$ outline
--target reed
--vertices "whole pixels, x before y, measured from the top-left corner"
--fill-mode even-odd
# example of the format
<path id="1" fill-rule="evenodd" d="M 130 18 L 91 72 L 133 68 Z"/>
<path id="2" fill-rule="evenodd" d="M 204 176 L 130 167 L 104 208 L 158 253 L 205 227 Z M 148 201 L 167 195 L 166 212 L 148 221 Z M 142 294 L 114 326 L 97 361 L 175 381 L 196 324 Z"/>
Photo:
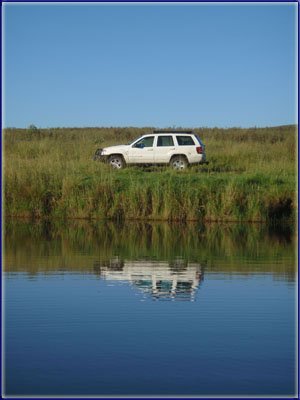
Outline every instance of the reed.
<path id="1" fill-rule="evenodd" d="M 296 204 L 295 192 L 296 170 L 295 162 L 296 134 L 296 126 L 275 127 L 277 128 L 229 129 L 195 129 L 206 145 L 206 151 L 210 164 L 206 166 L 195 166 L 183 172 L 175 172 L 166 167 L 154 167 L 150 168 L 130 167 L 120 171 L 111 170 L 107 165 L 92 160 L 96 148 L 119 143 L 124 143 L 152 129 L 149 128 L 72 128 L 38 129 L 34 127 L 27 129 L 4 129 L 4 207 L 6 215 L 36 218 L 77 218 L 122 220 L 126 219 L 183 221 L 190 220 L 213 221 L 264 221 L 271 222 L 278 219 L 291 221 L 295 218 Z"/>

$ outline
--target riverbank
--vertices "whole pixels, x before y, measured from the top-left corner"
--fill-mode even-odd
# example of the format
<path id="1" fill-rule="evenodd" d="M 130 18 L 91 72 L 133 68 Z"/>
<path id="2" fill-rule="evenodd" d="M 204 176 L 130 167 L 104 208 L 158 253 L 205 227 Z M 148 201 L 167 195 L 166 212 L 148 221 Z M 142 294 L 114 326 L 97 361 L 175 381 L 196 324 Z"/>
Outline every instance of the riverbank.
<path id="1" fill-rule="evenodd" d="M 150 131 L 150 128 L 118 128 L 46 129 L 40 130 L 34 127 L 26 130 L 16 129 L 8 129 L 4 131 L 4 202 L 6 215 L 36 218 L 77 218 L 122 220 L 219 221 L 250 221 L 269 222 L 280 219 L 285 221 L 294 219 L 296 208 L 296 168 L 295 164 L 296 132 L 295 126 L 254 129 L 200 129 L 196 130 L 206 145 L 207 158 L 211 163 L 207 166 L 198 166 L 182 172 L 176 172 L 166 168 L 146 168 L 130 167 L 120 171 L 111 170 L 108 166 L 92 160 L 93 154 L 98 147 L 127 142 L 133 138 Z"/>

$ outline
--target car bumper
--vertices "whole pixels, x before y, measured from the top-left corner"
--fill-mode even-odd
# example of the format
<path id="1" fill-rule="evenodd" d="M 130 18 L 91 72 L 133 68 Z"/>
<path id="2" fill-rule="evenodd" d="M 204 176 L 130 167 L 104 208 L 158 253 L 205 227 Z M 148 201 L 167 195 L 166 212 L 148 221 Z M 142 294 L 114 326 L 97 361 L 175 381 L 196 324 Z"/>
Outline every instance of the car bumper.
<path id="1" fill-rule="evenodd" d="M 94 161 L 98 161 L 106 163 L 107 161 L 107 156 L 94 156 L 93 159 Z"/>
<path id="2" fill-rule="evenodd" d="M 108 162 L 107 161 L 108 156 L 106 155 L 100 154 L 102 153 L 102 149 L 97 149 L 93 158 L 94 161 Z"/>

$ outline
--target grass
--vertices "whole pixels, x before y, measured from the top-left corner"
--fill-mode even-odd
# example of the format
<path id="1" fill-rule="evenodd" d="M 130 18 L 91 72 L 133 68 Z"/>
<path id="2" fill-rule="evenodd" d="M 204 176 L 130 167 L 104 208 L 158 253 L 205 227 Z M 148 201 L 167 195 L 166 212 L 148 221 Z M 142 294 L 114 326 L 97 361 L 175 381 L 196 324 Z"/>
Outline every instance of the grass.
<path id="1" fill-rule="evenodd" d="M 122 220 L 126 219 L 183 221 L 190 220 L 213 221 L 270 221 L 279 220 L 290 221 L 295 218 L 296 206 L 295 190 L 296 174 L 295 158 L 296 140 L 296 126 L 284 126 L 275 128 L 231 129 L 195 129 L 206 145 L 207 158 L 211 163 L 207 166 L 195 166 L 183 172 L 173 171 L 166 167 L 154 167 L 150 168 L 130 167 L 120 171 L 113 171 L 109 166 L 92 160 L 95 150 L 99 147 L 126 142 L 148 131 L 152 128 L 74 128 L 38 129 L 34 127 L 27 129 L 4 129 L 4 203 L 6 215 L 36 218 L 77 218 Z"/>

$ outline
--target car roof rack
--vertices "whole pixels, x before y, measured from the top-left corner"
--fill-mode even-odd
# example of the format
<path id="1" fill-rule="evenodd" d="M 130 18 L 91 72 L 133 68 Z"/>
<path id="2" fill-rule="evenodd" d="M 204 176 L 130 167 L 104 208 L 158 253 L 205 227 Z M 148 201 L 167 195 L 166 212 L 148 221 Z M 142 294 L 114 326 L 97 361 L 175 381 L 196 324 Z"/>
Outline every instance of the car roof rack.
<path id="1" fill-rule="evenodd" d="M 153 133 L 185 133 L 190 134 L 194 132 L 191 130 L 184 130 L 168 129 L 165 129 L 161 130 L 154 130 Z"/>

